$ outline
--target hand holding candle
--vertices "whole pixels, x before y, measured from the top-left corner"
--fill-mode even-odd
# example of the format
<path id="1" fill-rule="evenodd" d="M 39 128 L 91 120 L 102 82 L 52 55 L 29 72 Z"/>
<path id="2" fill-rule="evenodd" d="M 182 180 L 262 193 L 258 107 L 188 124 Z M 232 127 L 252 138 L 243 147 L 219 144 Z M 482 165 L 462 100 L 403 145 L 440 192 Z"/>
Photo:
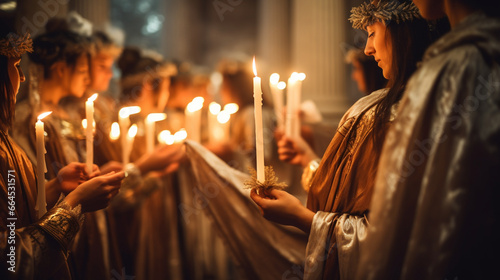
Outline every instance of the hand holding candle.
<path id="1" fill-rule="evenodd" d="M 263 133 L 262 110 L 262 99 L 261 78 L 257 76 L 257 72 L 256 68 L 255 57 L 253 59 L 253 71 L 255 76 L 253 79 L 254 103 L 255 124 L 256 142 L 256 147 L 257 181 L 261 182 L 265 182 L 264 157 L 264 146 Z"/>
<path id="2" fill-rule="evenodd" d="M 45 182 L 46 165 L 45 164 L 45 152 L 44 128 L 44 124 L 42 121 L 43 118 L 51 114 L 52 112 L 41 113 L 38 117 L 35 128 L 36 128 L 36 145 L 37 167 L 37 190 L 38 190 L 36 207 L 38 211 L 38 215 L 39 217 L 43 216 L 46 212 Z"/>

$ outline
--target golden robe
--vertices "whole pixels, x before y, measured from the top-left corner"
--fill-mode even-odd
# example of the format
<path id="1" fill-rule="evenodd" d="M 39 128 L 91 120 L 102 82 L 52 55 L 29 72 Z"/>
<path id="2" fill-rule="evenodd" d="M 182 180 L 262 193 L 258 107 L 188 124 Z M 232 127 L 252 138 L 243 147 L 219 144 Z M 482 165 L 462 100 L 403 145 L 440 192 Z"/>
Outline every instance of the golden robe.
<path id="1" fill-rule="evenodd" d="M 310 183 L 307 206 L 311 210 L 316 213 L 313 221 L 306 254 L 305 279 L 348 279 L 354 276 L 354 271 L 349 269 L 350 264 L 359 258 L 359 242 L 364 239 L 364 234 L 367 223 L 366 218 L 370 204 L 380 151 L 380 147 L 375 147 L 374 133 L 382 134 L 386 131 L 373 132 L 373 124 L 375 116 L 376 103 L 385 96 L 386 90 L 382 89 L 362 98 L 351 107 L 342 118 L 336 133 L 327 149 L 315 174 Z"/>
<path id="2" fill-rule="evenodd" d="M 37 179 L 34 173 L 32 164 L 25 154 L 4 132 L 0 131 L 0 239 L 0 279 L 72 279 L 66 258 L 69 244 L 79 230 L 80 215 L 56 205 L 39 219 L 35 209 L 37 190 L 36 191 Z M 15 233 L 15 239 L 9 238 Z"/>

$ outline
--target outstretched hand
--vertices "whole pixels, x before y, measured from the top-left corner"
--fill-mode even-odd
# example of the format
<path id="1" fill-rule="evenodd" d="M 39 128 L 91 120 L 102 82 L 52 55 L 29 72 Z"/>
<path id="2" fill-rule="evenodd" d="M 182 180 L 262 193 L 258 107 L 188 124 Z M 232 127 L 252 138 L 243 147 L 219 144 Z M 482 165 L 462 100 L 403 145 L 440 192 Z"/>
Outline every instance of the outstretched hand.
<path id="1" fill-rule="evenodd" d="M 107 207 L 110 201 L 119 191 L 121 184 L 121 180 L 124 179 L 125 175 L 123 171 L 116 173 L 113 172 L 108 174 L 95 177 L 81 184 L 65 198 L 68 204 L 73 207 L 79 204 L 82 206 L 82 212 L 89 212 L 98 210 Z"/>
<path id="2" fill-rule="evenodd" d="M 88 174 L 86 166 L 87 165 L 83 163 L 73 162 L 60 169 L 57 175 L 57 181 L 56 181 L 59 185 L 60 190 L 65 196 L 74 190 L 82 183 L 96 176 L 100 175 L 99 169 L 97 165 L 93 165 L 92 173 Z"/>
<path id="3" fill-rule="evenodd" d="M 162 171 L 171 172 L 177 168 L 179 163 L 185 158 L 185 149 L 183 144 L 179 143 L 180 144 L 166 145 L 161 145 L 156 148 L 153 153 L 144 155 L 135 163 L 141 172 L 141 174 L 146 174 L 152 171 Z"/>
<path id="4" fill-rule="evenodd" d="M 314 215 L 312 211 L 303 206 L 299 199 L 285 191 L 277 190 L 272 190 L 269 192 L 264 194 L 264 198 L 256 193 L 255 188 L 250 192 L 250 196 L 260 209 L 264 217 L 268 220 L 282 224 L 295 226 L 307 233 L 310 231 L 311 226 Z"/>

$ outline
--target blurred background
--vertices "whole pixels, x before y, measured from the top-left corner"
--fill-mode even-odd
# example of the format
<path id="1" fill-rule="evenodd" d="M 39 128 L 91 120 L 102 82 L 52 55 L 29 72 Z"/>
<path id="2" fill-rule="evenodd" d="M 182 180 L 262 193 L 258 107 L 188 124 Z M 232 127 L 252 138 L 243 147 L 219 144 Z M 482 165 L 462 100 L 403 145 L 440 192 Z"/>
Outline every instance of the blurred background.
<path id="1" fill-rule="evenodd" d="M 165 59 L 212 71 L 216 68 L 218 62 L 223 59 L 238 59 L 248 61 L 255 55 L 257 62 L 258 75 L 262 77 L 264 94 L 269 93 L 268 87 L 269 75 L 273 73 L 279 73 L 285 82 L 292 72 L 303 72 L 308 76 L 303 84 L 303 100 L 309 99 L 315 102 L 327 124 L 336 125 L 349 106 L 362 96 L 350 76 L 352 66 L 344 61 L 346 52 L 351 47 L 363 47 L 366 37 L 365 32 L 353 29 L 348 21 L 350 8 L 359 5 L 360 0 L 144 0 L 24 0 L 12 1 L 0 0 L 0 11 L 2 16 L 13 17 L 20 32 L 30 31 L 33 35 L 41 31 L 49 18 L 56 16 L 64 16 L 71 11 L 75 11 L 92 22 L 95 28 L 105 30 L 117 41 L 125 46 L 131 45 L 153 50 L 162 55 Z"/>

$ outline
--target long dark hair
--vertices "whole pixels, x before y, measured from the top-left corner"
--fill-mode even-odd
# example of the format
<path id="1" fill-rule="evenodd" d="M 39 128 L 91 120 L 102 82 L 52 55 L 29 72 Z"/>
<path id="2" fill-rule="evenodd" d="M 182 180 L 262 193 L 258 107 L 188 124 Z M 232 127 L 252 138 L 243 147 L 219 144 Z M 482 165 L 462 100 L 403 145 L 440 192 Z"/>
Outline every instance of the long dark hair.
<path id="1" fill-rule="evenodd" d="M 417 63 L 421 60 L 424 53 L 428 46 L 448 30 L 450 25 L 446 19 L 431 23 L 421 18 L 399 23 L 393 21 L 386 23 L 386 32 L 389 32 L 392 48 L 392 63 L 391 76 L 388 82 L 388 91 L 385 97 L 379 101 L 375 110 L 376 117 L 373 128 L 375 132 L 380 132 L 384 131 L 391 115 L 391 107 L 401 99 L 408 81 L 417 68 Z M 385 133 L 374 133 L 376 143 L 381 144 L 384 139 Z M 376 145 L 378 148 L 382 145 Z"/>
<path id="2" fill-rule="evenodd" d="M 14 92 L 13 86 L 10 79 L 8 71 L 8 57 L 0 54 L 0 69 L 3 69 L 0 72 L 0 129 L 3 131 L 7 131 L 11 127 L 15 112 L 15 98 L 16 92 Z M 8 37 L 6 36 L 11 33 L 15 33 L 15 31 L 11 24 L 10 24 L 4 20 L 0 20 L 0 39 L 4 39 Z"/>

